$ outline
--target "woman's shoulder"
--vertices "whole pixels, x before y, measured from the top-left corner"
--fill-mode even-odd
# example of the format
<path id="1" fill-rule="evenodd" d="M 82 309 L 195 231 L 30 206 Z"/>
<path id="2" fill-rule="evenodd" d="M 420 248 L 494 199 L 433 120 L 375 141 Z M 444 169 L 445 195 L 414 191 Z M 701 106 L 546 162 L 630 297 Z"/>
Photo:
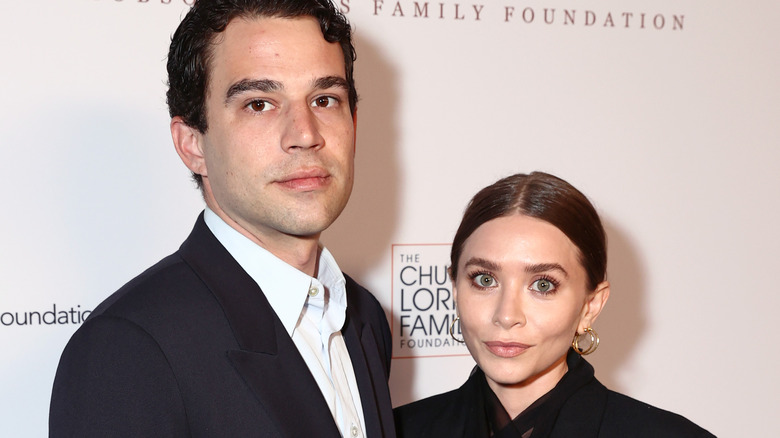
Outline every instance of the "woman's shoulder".
<path id="1" fill-rule="evenodd" d="M 607 390 L 606 405 L 602 421 L 601 436 L 635 436 L 640 430 L 644 436 L 653 437 L 661 436 L 673 438 L 678 437 L 699 437 L 706 438 L 715 436 L 681 415 L 661 409 L 623 394 Z"/>
<path id="2" fill-rule="evenodd" d="M 435 395 L 404 405 L 395 408 L 394 413 L 396 417 L 407 418 L 411 418 L 418 416 L 430 417 L 431 413 L 441 412 L 444 408 L 453 406 L 454 400 L 458 398 L 460 389 L 456 389 L 448 392 Z"/>
<path id="3" fill-rule="evenodd" d="M 441 416 L 448 416 L 452 415 L 454 410 L 466 408 L 462 401 L 469 398 L 465 393 L 469 390 L 465 386 L 448 392 L 435 395 L 401 406 L 394 409 L 394 415 L 396 419 L 396 423 L 406 425 L 417 425 L 422 426 L 423 424 L 430 423 L 432 419 Z"/>
<path id="4" fill-rule="evenodd" d="M 464 385 L 457 389 L 432 396 L 395 408 L 394 413 L 396 428 L 399 437 L 429 437 L 452 436 L 457 431 L 461 431 L 472 423 L 481 421 L 482 417 L 478 414 L 481 405 L 477 387 L 472 376 Z"/>

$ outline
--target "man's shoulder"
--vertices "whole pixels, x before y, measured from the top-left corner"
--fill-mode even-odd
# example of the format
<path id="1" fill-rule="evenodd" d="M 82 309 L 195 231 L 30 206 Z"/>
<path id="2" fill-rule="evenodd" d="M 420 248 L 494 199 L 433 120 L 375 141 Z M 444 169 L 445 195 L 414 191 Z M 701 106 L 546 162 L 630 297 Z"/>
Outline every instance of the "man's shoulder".
<path id="1" fill-rule="evenodd" d="M 181 350 L 194 351 L 202 348 L 207 339 L 234 341 L 231 329 L 219 302 L 194 269 L 176 252 L 164 258 L 125 284 L 96 307 L 71 340 L 74 348 L 87 348 L 97 351 L 102 348 L 105 352 L 120 348 L 134 350 L 128 343 L 138 343 L 137 339 L 144 338 L 166 354 Z M 113 340 L 101 344 L 94 339 L 98 332 L 111 332 Z M 191 341 L 198 338 L 198 342 Z"/>
<path id="2" fill-rule="evenodd" d="M 194 282 L 198 282 L 197 276 L 177 252 L 164 258 L 129 281 L 109 296 L 94 309 L 89 318 L 94 318 L 102 315 L 127 317 L 151 310 L 163 311 L 184 298 L 178 298 L 182 291 L 192 290 Z"/>

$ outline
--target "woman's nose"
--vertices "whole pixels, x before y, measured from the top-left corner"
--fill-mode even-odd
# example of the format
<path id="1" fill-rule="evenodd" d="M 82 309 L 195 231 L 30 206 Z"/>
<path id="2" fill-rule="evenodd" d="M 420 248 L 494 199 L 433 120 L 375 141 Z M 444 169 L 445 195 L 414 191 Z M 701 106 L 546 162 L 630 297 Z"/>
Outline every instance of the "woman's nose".
<path id="1" fill-rule="evenodd" d="M 497 304 L 493 319 L 494 324 L 499 325 L 504 328 L 508 329 L 516 325 L 525 326 L 526 320 L 524 310 L 522 290 L 518 290 L 518 288 L 509 288 L 501 291 L 501 296 Z"/>

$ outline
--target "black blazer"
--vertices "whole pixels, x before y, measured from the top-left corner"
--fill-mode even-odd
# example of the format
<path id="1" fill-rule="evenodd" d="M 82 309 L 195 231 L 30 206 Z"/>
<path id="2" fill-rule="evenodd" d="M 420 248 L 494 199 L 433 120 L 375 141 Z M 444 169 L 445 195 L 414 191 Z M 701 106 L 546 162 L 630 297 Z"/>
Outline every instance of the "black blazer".
<path id="1" fill-rule="evenodd" d="M 567 400 L 559 412 L 549 437 L 554 438 L 709 438 L 713 435 L 681 416 L 662 410 L 609 390 L 594 378 L 579 389 Z M 464 385 L 453 391 L 433 396 L 395 409 L 396 427 L 399 438 L 459 438 L 487 438 L 489 429 L 484 400 L 478 379 L 484 379 L 482 371 L 473 372 Z"/>
<path id="2" fill-rule="evenodd" d="M 322 394 L 297 349 L 259 287 L 210 232 L 201 213 L 191 234 L 178 251 L 136 277 L 101 304 L 75 333 L 62 354 L 53 387 L 50 411 L 50 436 L 179 437 L 340 437 L 339 433 Z M 375 297 L 347 276 L 348 309 L 343 334 L 357 379 L 368 437 L 395 437 L 388 385 L 391 354 L 391 336 L 385 314 Z"/>

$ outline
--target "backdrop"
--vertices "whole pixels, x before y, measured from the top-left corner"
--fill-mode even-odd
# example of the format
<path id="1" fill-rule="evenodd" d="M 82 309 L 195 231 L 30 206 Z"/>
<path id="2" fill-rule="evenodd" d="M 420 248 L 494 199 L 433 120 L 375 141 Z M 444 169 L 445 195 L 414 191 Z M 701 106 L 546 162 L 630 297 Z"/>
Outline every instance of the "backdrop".
<path id="1" fill-rule="evenodd" d="M 720 436 L 779 436 L 780 380 L 777 376 L 776 327 L 780 296 L 775 290 L 780 248 L 780 84 L 780 3 L 775 1 L 633 0 L 338 0 L 354 27 L 358 54 L 356 73 L 360 95 L 356 187 L 348 208 L 323 239 L 347 272 L 371 289 L 383 304 L 394 329 L 394 356 L 391 383 L 395 405 L 460 386 L 474 364 L 463 347 L 450 342 L 445 326 L 452 316 L 446 253 L 466 202 L 480 188 L 509 173 L 543 170 L 565 177 L 593 200 L 608 227 L 612 297 L 596 326 L 603 344 L 591 358 L 599 378 L 609 387 L 686 416 Z M 0 76 L 0 172 L 4 188 L 0 229 L 0 436 L 45 437 L 50 389 L 61 350 L 88 312 L 123 283 L 179 246 L 203 205 L 171 143 L 164 98 L 167 43 L 191 0 L 10 0 L 0 4 L 0 39 L 4 51 Z"/>

